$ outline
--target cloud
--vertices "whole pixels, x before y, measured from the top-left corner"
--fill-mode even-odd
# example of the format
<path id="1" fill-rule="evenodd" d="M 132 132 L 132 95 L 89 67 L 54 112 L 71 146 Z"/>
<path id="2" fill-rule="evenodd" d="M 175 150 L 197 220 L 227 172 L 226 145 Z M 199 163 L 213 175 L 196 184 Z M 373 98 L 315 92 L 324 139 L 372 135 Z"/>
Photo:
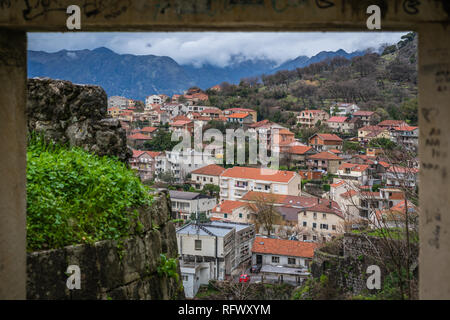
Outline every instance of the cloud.
<path id="1" fill-rule="evenodd" d="M 233 56 L 239 56 L 246 59 L 252 59 L 265 58 L 280 63 L 301 55 L 312 56 L 321 51 L 335 51 L 342 48 L 348 52 L 367 49 L 369 47 L 377 48 L 383 43 L 397 43 L 405 32 L 282 32 L 175 32 L 137 33 L 80 33 L 28 33 L 29 49 L 53 52 L 64 49 L 69 50 L 94 49 L 98 47 L 106 47 L 120 54 L 124 54 L 169 56 L 181 64 L 192 64 L 197 66 L 207 63 L 219 66 L 224 66 L 230 63 Z"/>

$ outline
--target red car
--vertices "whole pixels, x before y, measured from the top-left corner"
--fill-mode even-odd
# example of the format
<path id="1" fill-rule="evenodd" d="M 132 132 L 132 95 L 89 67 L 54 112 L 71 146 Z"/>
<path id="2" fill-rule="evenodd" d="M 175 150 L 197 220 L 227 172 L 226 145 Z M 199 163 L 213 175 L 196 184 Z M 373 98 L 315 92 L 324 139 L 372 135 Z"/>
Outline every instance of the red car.
<path id="1" fill-rule="evenodd" d="M 246 274 L 242 274 L 239 279 L 239 282 L 242 283 L 250 282 L 250 276 Z"/>

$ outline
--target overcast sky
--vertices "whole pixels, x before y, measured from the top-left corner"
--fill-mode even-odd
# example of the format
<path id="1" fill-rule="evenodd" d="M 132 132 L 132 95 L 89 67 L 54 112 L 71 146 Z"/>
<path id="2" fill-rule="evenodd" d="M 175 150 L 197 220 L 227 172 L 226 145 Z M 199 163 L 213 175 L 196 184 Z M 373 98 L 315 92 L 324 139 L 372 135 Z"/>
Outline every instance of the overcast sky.
<path id="1" fill-rule="evenodd" d="M 64 49 L 70 50 L 93 49 L 100 47 L 106 47 L 120 54 L 128 53 L 138 55 L 150 54 L 171 57 L 180 64 L 193 64 L 197 65 L 207 63 L 220 66 L 224 66 L 228 64 L 232 55 L 240 55 L 245 58 L 269 58 L 280 63 L 301 55 L 311 56 L 323 51 L 335 51 L 339 49 L 343 49 L 348 52 L 365 49 L 370 47 L 377 48 L 383 43 L 397 43 L 405 32 L 401 33 L 387 32 L 349 32 L 345 33 L 321 32 L 304 32 L 300 33 L 288 32 L 179 32 L 167 33 L 163 32 L 147 33 L 90 33 L 73 32 L 69 33 L 28 33 L 28 49 L 33 50 L 40 50 L 48 52 L 54 52 Z"/>

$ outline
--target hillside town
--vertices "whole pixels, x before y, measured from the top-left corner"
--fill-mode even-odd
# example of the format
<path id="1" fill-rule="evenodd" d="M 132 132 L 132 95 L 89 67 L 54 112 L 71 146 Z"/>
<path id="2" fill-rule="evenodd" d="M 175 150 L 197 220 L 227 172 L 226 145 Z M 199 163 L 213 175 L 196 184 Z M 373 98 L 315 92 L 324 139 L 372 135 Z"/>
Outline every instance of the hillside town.
<path id="1" fill-rule="evenodd" d="M 133 155 L 128 163 L 144 183 L 159 189 L 169 189 L 173 213 L 177 221 L 177 237 L 182 277 L 186 298 L 194 298 L 200 287 L 212 280 L 239 279 L 250 274 L 250 281 L 301 284 L 310 276 L 309 266 L 316 248 L 347 232 L 368 228 L 397 227 L 405 209 L 415 213 L 416 205 L 409 195 L 417 192 L 419 168 L 417 159 L 419 128 L 401 120 L 385 119 L 381 121 L 375 112 L 362 109 L 355 103 L 332 102 L 325 108 L 306 109 L 296 113 L 295 124 L 277 123 L 260 117 L 255 109 L 237 107 L 222 109 L 211 105 L 207 92 L 223 90 L 219 84 L 205 91 L 193 87 L 180 95 L 150 95 L 143 102 L 116 96 L 108 99 L 108 115 L 119 120 L 127 135 L 127 141 Z M 259 134 L 267 140 L 267 146 L 275 145 L 279 153 L 279 169 L 265 169 L 259 164 L 225 164 L 224 154 L 213 154 L 213 161 L 206 161 L 201 151 L 188 148 L 180 152 L 172 150 L 174 143 L 169 138 L 176 132 L 186 132 L 193 136 L 196 127 L 204 130 L 209 128 L 242 130 Z M 298 131 L 314 129 L 309 136 L 299 136 Z"/>

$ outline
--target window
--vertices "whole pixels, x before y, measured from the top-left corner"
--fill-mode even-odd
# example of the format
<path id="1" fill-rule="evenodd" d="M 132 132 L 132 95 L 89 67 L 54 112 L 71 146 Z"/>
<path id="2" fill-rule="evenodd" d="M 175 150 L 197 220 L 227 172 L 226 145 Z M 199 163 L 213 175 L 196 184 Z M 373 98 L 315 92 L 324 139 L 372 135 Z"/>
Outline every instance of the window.
<path id="1" fill-rule="evenodd" d="M 320 224 L 320 229 L 323 229 L 328 230 L 328 224 Z"/>
<path id="2" fill-rule="evenodd" d="M 279 263 L 280 258 L 277 256 L 272 256 L 272 263 Z"/>
<path id="3" fill-rule="evenodd" d="M 324 213 L 323 215 L 323 219 L 326 219 L 326 214 Z"/>
<path id="4" fill-rule="evenodd" d="M 182 275 L 182 281 L 188 281 L 188 278 L 190 278 L 186 275 Z"/>
<path id="5" fill-rule="evenodd" d="M 200 240 L 195 240 L 195 250 L 202 250 L 202 241 Z"/>
<path id="6" fill-rule="evenodd" d="M 225 212 L 224 217 L 225 218 L 229 217 L 228 216 Z"/>
<path id="7" fill-rule="evenodd" d="M 239 218 L 242 218 L 243 217 L 242 213 L 239 213 Z"/>
<path id="8" fill-rule="evenodd" d="M 294 258 L 288 258 L 288 264 L 293 264 L 291 265 L 296 264 L 296 259 Z"/>
<path id="9" fill-rule="evenodd" d="M 314 230 L 317 226 L 317 224 L 315 223 L 313 223 L 313 228 Z"/>
<path id="10" fill-rule="evenodd" d="M 303 221 L 303 227 L 306 227 L 307 226 L 307 222 L 305 221 Z"/>
<path id="11" fill-rule="evenodd" d="M 213 178 L 210 178 L 210 182 L 213 182 Z"/>
<path id="12" fill-rule="evenodd" d="M 334 230 L 336 230 L 336 225 L 332 225 L 332 230 L 336 231 Z"/>
<path id="13" fill-rule="evenodd" d="M 313 241 L 316 241 L 317 240 L 317 236 L 313 236 Z"/>
<path id="14" fill-rule="evenodd" d="M 314 219 L 315 218 L 317 217 L 317 213 L 315 211 L 313 214 Z"/>
<path id="15" fill-rule="evenodd" d="M 305 235 L 303 235 L 303 241 L 307 241 L 307 236 Z"/>

